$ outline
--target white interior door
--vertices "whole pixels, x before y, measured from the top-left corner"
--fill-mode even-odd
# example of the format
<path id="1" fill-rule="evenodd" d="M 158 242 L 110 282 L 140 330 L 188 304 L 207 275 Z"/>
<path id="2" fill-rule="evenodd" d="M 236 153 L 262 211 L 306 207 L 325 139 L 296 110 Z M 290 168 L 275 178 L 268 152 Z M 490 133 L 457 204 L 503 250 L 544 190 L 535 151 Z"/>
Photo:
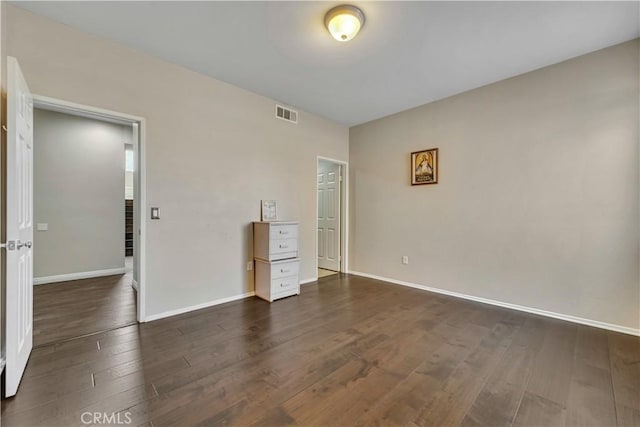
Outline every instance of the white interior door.
<path id="1" fill-rule="evenodd" d="M 10 397 L 16 394 L 33 345 L 33 250 L 32 246 L 33 236 L 33 99 L 15 57 L 8 57 L 7 88 L 7 173 L 6 216 L 7 225 L 6 270 L 6 366 L 5 396 Z"/>
<path id="2" fill-rule="evenodd" d="M 340 217 L 340 201 L 341 197 L 340 192 L 340 165 L 333 163 L 324 161 L 320 161 L 318 165 L 318 229 L 317 233 L 318 249 L 318 268 L 340 271 L 340 228 L 341 224 Z"/>

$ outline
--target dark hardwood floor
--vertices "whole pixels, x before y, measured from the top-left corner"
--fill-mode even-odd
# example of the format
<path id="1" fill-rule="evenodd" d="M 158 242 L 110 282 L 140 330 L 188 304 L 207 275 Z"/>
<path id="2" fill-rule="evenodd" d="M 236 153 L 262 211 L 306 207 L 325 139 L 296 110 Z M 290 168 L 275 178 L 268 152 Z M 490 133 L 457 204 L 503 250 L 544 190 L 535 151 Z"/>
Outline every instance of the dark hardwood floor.
<path id="1" fill-rule="evenodd" d="M 303 287 L 301 295 L 270 304 L 255 297 L 141 325 L 131 326 L 34 350 L 17 396 L 2 402 L 2 426 L 81 425 L 84 412 L 115 413 L 132 425 L 159 426 L 265 425 L 336 426 L 380 425 L 481 426 L 640 425 L 640 338 L 475 303 L 354 276 L 333 275 Z"/>
<path id="2" fill-rule="evenodd" d="M 34 286 L 34 326 L 33 330 L 34 346 L 41 346 L 71 338 L 135 323 L 136 319 L 136 297 L 135 290 L 131 287 L 132 279 L 132 258 L 128 257 L 125 262 L 128 271 L 125 275 L 120 275 L 47 284 Z"/>

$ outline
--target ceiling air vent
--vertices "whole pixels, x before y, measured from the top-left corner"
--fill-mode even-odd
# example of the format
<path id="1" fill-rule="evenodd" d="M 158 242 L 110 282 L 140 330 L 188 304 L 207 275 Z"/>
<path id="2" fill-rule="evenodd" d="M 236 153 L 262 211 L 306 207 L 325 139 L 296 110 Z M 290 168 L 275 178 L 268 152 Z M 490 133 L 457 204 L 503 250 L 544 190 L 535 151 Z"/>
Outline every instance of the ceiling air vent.
<path id="1" fill-rule="evenodd" d="M 284 107 L 276 104 L 276 117 L 280 119 L 294 123 L 297 123 L 298 114 L 297 111 L 287 108 Z"/>

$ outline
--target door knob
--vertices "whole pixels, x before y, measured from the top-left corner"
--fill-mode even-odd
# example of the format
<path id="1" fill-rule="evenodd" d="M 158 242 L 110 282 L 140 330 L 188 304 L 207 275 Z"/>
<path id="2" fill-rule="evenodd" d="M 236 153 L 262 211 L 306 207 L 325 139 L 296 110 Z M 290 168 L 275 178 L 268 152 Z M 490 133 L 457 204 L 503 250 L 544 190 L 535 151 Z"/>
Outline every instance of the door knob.
<path id="1" fill-rule="evenodd" d="M 23 247 L 25 247 L 29 249 L 32 247 L 32 242 L 30 241 L 28 242 L 23 242 L 25 243 L 18 242 L 17 246 L 17 250 L 19 250 Z"/>

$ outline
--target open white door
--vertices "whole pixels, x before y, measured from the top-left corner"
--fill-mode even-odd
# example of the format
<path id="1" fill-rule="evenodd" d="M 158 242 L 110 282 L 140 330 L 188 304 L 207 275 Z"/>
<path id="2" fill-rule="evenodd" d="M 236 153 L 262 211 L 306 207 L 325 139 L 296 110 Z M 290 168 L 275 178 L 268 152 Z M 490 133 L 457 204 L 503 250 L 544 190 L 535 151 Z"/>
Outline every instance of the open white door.
<path id="1" fill-rule="evenodd" d="M 7 80 L 7 157 L 6 232 L 7 236 L 6 253 L 6 359 L 5 397 L 14 396 L 16 393 L 33 346 L 33 264 L 32 260 L 33 222 L 33 99 L 16 59 L 9 56 L 7 63 L 8 67 Z"/>
<path id="2" fill-rule="evenodd" d="M 318 220 L 317 243 L 318 267 L 321 268 L 336 271 L 340 271 L 340 240 L 341 236 L 340 225 L 341 227 L 340 214 L 341 210 L 340 203 L 341 197 L 340 192 L 341 184 L 340 165 L 335 163 L 324 161 L 318 162 L 318 185 L 317 189 L 318 193 Z"/>

